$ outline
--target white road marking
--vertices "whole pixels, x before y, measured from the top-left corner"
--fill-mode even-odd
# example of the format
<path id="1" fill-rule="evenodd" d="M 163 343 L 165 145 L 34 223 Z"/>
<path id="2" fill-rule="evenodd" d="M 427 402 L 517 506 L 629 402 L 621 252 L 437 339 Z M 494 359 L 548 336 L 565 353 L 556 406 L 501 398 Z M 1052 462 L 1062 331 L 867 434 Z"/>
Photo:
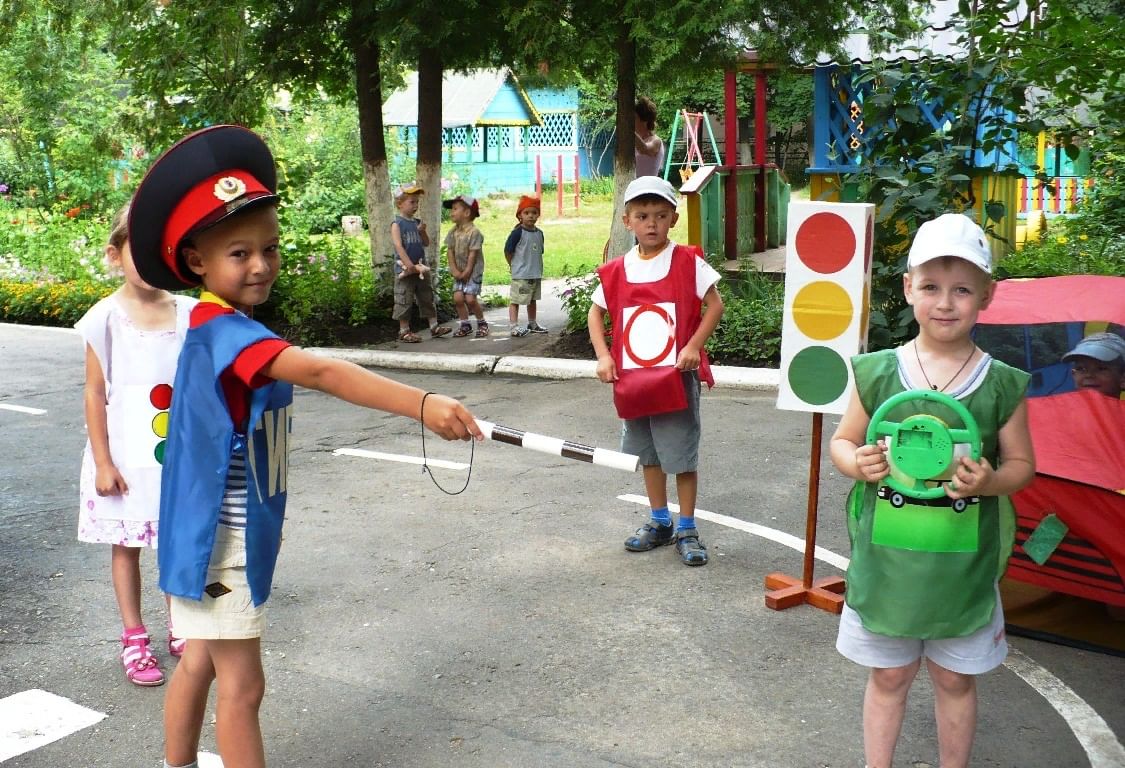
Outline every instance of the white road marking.
<path id="1" fill-rule="evenodd" d="M 1086 753 L 1092 768 L 1118 768 L 1125 765 L 1125 749 L 1101 716 L 1068 686 L 1024 654 L 1017 650 L 1010 648 L 1008 658 L 1003 664 L 1046 699 L 1065 721 Z"/>
<path id="2" fill-rule="evenodd" d="M 380 460 L 419 465 L 426 464 L 430 466 L 446 469 L 463 470 L 469 468 L 468 464 L 428 458 L 424 462 L 421 457 L 383 453 L 370 450 L 345 448 L 333 450 L 333 455 L 337 455 L 370 458 Z"/>
<path id="3" fill-rule="evenodd" d="M 106 714 L 87 708 L 67 699 L 39 689 L 31 689 L 0 699 L 0 762 L 36 749 L 95 724 L 105 718 Z"/>
<path id="4" fill-rule="evenodd" d="M 775 542 L 799 552 L 804 552 L 805 539 L 771 528 L 713 512 L 697 509 L 695 513 L 697 518 L 740 530 Z M 817 545 L 814 552 L 816 558 L 846 572 L 849 559 Z M 617 497 L 618 499 L 647 506 L 648 502 L 646 497 L 633 494 L 626 494 Z M 678 512 L 678 505 L 668 504 L 669 511 Z"/>
<path id="5" fill-rule="evenodd" d="M 0 409 L 29 414 L 32 415 L 42 415 L 48 412 L 44 409 L 35 408 L 4 403 L 0 403 Z"/>
<path id="6" fill-rule="evenodd" d="M 1092 768 L 1120 768 L 1125 765 L 1125 748 L 1102 717 L 1072 689 L 1046 669 L 1018 650 L 1010 648 L 1008 657 L 1004 665 L 1023 680 L 1052 706 L 1071 730 L 1086 753 Z M 695 517 L 747 532 L 802 552 L 804 551 L 804 539 L 777 530 L 724 515 L 696 509 Z M 815 550 L 815 558 L 846 571 L 850 559 L 817 546 Z M 635 494 L 618 495 L 619 500 L 648 506 L 648 498 Z M 678 505 L 669 503 L 668 507 L 671 512 L 678 512 Z"/>

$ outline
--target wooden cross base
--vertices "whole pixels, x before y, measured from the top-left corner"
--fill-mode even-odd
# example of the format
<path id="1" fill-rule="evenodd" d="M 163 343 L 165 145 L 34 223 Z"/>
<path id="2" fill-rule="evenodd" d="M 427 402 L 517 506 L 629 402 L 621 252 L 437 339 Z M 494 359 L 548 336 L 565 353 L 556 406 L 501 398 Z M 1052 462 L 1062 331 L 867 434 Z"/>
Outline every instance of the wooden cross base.
<path id="1" fill-rule="evenodd" d="M 845 585 L 845 580 L 837 576 L 823 577 L 812 582 L 811 586 L 806 587 L 802 579 L 789 576 L 775 571 L 765 577 L 766 594 L 765 601 L 766 606 L 774 610 L 784 610 L 794 606 L 806 603 L 834 614 L 841 614 L 843 605 Z"/>

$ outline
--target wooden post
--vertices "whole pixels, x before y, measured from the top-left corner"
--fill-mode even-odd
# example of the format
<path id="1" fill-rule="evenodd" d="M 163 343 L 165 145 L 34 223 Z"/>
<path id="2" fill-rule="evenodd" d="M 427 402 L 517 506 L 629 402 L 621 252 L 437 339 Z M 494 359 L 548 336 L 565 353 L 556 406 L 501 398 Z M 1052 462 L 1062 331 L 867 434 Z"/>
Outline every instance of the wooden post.
<path id="1" fill-rule="evenodd" d="M 760 253 L 766 251 L 766 142 L 767 116 L 766 73 L 758 70 L 755 74 L 755 163 L 758 167 L 758 183 L 755 189 L 755 229 L 754 233 L 755 251 Z"/>
<path id="2" fill-rule="evenodd" d="M 729 261 L 738 259 L 738 202 L 737 179 L 738 150 L 737 101 L 737 72 L 733 69 L 728 69 L 724 76 L 724 116 L 726 163 L 725 194 L 724 258 Z"/>
<path id="3" fill-rule="evenodd" d="M 557 216 L 563 217 L 563 189 L 564 185 L 563 168 L 563 160 L 561 154 L 557 156 L 557 174 L 556 178 L 557 182 Z"/>
<path id="4" fill-rule="evenodd" d="M 579 209 L 580 201 L 580 164 L 579 155 L 576 153 L 574 157 L 574 207 L 576 211 Z"/>
<path id="5" fill-rule="evenodd" d="M 765 579 L 766 593 L 765 600 L 766 606 L 774 610 L 782 610 L 805 603 L 837 615 L 842 612 L 845 584 L 844 579 L 837 576 L 825 577 L 814 581 L 815 545 L 820 472 L 823 414 L 814 411 L 810 456 L 805 546 L 802 576 L 800 580 L 778 572 L 768 574 Z"/>

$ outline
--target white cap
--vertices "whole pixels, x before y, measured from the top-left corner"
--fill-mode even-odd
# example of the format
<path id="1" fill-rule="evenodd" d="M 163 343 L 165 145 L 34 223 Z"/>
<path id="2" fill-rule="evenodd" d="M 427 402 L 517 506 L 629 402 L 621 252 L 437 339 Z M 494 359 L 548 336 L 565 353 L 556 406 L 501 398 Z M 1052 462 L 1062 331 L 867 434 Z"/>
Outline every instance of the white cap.
<path id="1" fill-rule="evenodd" d="M 678 197 L 676 189 L 667 181 L 658 176 L 648 175 L 636 177 L 626 188 L 623 202 L 627 203 L 636 198 L 645 195 L 655 195 L 667 201 L 674 207 L 678 205 Z"/>
<path id="2" fill-rule="evenodd" d="M 985 272 L 991 274 L 991 252 L 985 232 L 970 217 L 956 213 L 947 213 L 924 223 L 919 227 L 911 246 L 908 259 L 908 268 L 914 268 L 933 259 L 948 256 L 964 259 Z"/>

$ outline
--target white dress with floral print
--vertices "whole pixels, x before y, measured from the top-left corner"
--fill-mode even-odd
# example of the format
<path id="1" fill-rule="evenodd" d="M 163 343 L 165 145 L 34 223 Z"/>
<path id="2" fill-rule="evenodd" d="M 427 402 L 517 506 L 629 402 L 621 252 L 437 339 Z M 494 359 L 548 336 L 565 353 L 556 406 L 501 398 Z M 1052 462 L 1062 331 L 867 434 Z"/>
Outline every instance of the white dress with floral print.
<path id="1" fill-rule="evenodd" d="M 176 296 L 176 328 L 153 331 L 139 329 L 131 322 L 114 293 L 91 308 L 76 325 L 85 343 L 95 352 L 106 380 L 107 406 L 107 429 L 111 454 L 130 491 L 126 495 L 98 496 L 95 485 L 96 472 L 89 440 L 84 450 L 80 480 L 79 541 L 153 548 L 157 546 L 161 467 L 176 365 L 195 299 Z"/>

